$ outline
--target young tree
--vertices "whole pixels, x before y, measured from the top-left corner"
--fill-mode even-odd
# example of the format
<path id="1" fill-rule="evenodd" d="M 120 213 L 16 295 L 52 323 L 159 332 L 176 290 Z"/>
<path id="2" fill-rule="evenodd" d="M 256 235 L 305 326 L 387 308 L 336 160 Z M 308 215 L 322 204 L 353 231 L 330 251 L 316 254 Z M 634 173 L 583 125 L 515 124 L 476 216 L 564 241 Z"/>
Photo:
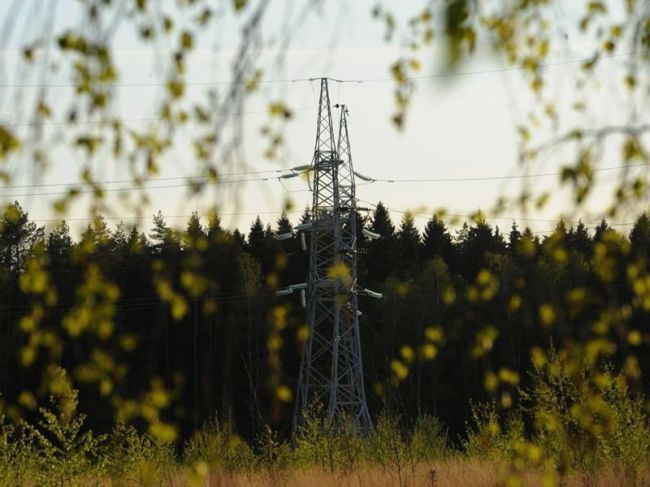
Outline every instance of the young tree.
<path id="1" fill-rule="evenodd" d="M 154 226 L 149 234 L 149 238 L 152 244 L 152 248 L 155 254 L 162 254 L 167 249 L 171 249 L 177 242 L 173 230 L 167 226 L 161 211 L 158 211 L 153 217 L 153 222 Z"/>

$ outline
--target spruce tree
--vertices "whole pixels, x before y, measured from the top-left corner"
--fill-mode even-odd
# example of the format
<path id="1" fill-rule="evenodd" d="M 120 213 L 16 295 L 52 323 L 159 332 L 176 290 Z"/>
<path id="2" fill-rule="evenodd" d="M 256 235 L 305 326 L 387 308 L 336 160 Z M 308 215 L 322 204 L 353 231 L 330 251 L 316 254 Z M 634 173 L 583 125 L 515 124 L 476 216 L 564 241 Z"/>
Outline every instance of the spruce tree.
<path id="1" fill-rule="evenodd" d="M 398 258 L 402 264 L 399 269 L 399 274 L 405 275 L 413 272 L 417 265 L 419 256 L 420 236 L 414 222 L 414 218 L 412 214 L 407 212 L 403 217 L 401 223 L 400 228 L 397 234 L 397 246 L 399 254 Z"/>
<path id="2" fill-rule="evenodd" d="M 291 232 L 293 228 L 291 223 L 287 216 L 287 212 L 283 210 L 281 215 L 276 222 L 277 234 L 283 234 Z"/>
<path id="3" fill-rule="evenodd" d="M 521 241 L 522 235 L 518 228 L 518 227 L 515 221 L 513 221 L 509 235 L 508 246 L 509 251 L 514 255 L 517 251 L 517 247 L 520 241 Z"/>
<path id="4" fill-rule="evenodd" d="M 650 249 L 650 218 L 647 213 L 643 213 L 636 221 L 630 233 L 629 239 L 631 244 L 633 254 L 637 256 L 637 257 L 648 258 Z"/>
<path id="5" fill-rule="evenodd" d="M 395 228 L 390 218 L 388 211 L 380 201 L 375 209 L 371 220 L 370 229 L 371 231 L 380 235 L 378 239 L 371 241 L 368 246 L 368 278 L 376 283 L 382 283 L 392 273 L 398 268 L 398 248 L 397 240 L 395 236 Z"/>
<path id="6" fill-rule="evenodd" d="M 188 221 L 187 228 L 184 235 L 184 244 L 189 248 L 201 249 L 207 243 L 205 239 L 206 236 L 203 228 L 200 222 L 200 218 L 197 212 L 193 212 L 189 220 Z"/>
<path id="7" fill-rule="evenodd" d="M 591 256 L 592 240 L 584 224 L 581 219 L 575 229 L 571 228 L 567 235 L 567 247 L 571 250 L 579 252 L 586 256 Z"/>
<path id="8" fill-rule="evenodd" d="M 449 266 L 452 252 L 452 238 L 443 220 L 435 214 L 427 223 L 424 229 L 421 250 L 421 256 L 422 260 L 427 261 L 434 259 L 436 257 L 441 257 Z"/>
<path id="9" fill-rule="evenodd" d="M 593 241 L 598 242 L 602 241 L 604 234 L 609 230 L 611 230 L 606 220 L 603 218 L 597 227 L 595 228 Z"/>
<path id="10" fill-rule="evenodd" d="M 25 259 L 32 246 L 38 241 L 44 239 L 44 227 L 39 227 L 33 222 L 29 221 L 28 214 L 24 211 L 17 201 L 8 205 L 0 218 L 0 265 L 7 269 L 17 272 L 21 270 Z"/>
<path id="11" fill-rule="evenodd" d="M 390 218 L 388 211 L 381 201 L 377 205 L 373 213 L 370 226 L 370 231 L 377 233 L 386 238 L 394 236 L 395 228 Z"/>
<path id="12" fill-rule="evenodd" d="M 50 262 L 64 263 L 64 265 L 68 265 L 69 263 L 72 246 L 72 239 L 70 235 L 69 227 L 65 221 L 61 221 L 49 232 L 47 239 L 47 251 Z"/>

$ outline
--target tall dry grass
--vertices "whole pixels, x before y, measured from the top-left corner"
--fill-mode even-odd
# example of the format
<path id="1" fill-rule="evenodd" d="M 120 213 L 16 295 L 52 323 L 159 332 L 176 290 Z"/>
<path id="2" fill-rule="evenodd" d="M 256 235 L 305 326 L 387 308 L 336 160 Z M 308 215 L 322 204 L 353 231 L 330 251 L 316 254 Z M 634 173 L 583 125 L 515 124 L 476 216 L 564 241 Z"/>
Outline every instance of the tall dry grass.
<path id="1" fill-rule="evenodd" d="M 403 474 L 401 480 L 395 472 L 375 466 L 360 467 L 352 471 L 332 473 L 328 470 L 316 469 L 294 469 L 271 473 L 238 473 L 212 472 L 199 482 L 192 476 L 180 476 L 172 483 L 176 486 L 185 485 L 198 485 L 209 487 L 335 487 L 443 487 L 451 486 L 466 487 L 483 487 L 503 485 L 504 480 L 507 476 L 507 466 L 493 462 L 473 460 L 462 457 L 456 457 L 448 460 L 417 465 Z M 560 480 L 559 485 L 566 487 L 626 487 L 650 485 L 650 473 L 646 472 L 636 479 L 628 478 L 612 471 L 602 471 L 592 475 L 572 474 Z M 520 479 L 523 486 L 543 486 L 541 473 L 527 472 Z"/>

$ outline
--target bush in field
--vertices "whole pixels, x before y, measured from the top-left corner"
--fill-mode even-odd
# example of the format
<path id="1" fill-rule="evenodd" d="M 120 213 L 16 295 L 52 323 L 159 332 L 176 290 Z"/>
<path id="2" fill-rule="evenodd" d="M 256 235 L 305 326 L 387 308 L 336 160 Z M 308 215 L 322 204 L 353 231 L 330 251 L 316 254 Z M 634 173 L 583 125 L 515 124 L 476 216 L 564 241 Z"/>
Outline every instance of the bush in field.
<path id="1" fill-rule="evenodd" d="M 194 465 L 204 461 L 212 470 L 219 470 L 223 469 L 230 472 L 255 469 L 255 456 L 248 444 L 235 435 L 227 431 L 216 418 L 199 429 L 186 444 L 184 452 L 184 459 L 187 464 Z"/>
<path id="2" fill-rule="evenodd" d="M 643 399 L 633 397 L 623 379 L 612 373 L 611 367 L 598 368 L 585 366 L 578 370 L 567 371 L 567 366 L 559 355 L 551 349 L 547 364 L 531 372 L 532 385 L 519 391 L 522 401 L 516 410 L 501 414 L 494 402 L 472 405 L 472 420 L 468 425 L 468 438 L 462 443 L 467 456 L 497 462 L 508 462 L 519 471 L 539 467 L 562 476 L 576 473 L 591 476 L 605 469 L 612 470 L 632 483 L 646 466 L 650 452 L 650 427 Z M 530 432 L 526 434 L 526 424 L 530 425 Z"/>
<path id="3" fill-rule="evenodd" d="M 4 416 L 0 415 L 0 485 L 22 485 L 26 480 L 33 461 L 31 450 L 31 446 L 25 435 L 19 430 L 12 425 L 5 422 Z"/>
<path id="4" fill-rule="evenodd" d="M 505 419 L 501 419 L 495 402 L 473 404 L 471 410 L 471 419 L 467 426 L 468 437 L 462 443 L 464 452 L 468 457 L 497 462 L 506 461 L 514 455 L 516 445 L 524 439 L 524 423 L 520 415 L 516 413 L 510 413 Z"/>
<path id="5" fill-rule="evenodd" d="M 609 432 L 598 436 L 600 448 L 604 462 L 634 481 L 642 469 L 647 465 L 650 454 L 650 427 L 643 399 L 631 397 L 624 381 L 616 381 L 605 393 L 606 401 L 612 405 L 612 427 Z"/>
<path id="6" fill-rule="evenodd" d="M 335 424 L 328 424 L 322 413 L 322 408 L 317 407 L 305 413 L 305 419 L 303 425 L 294 437 L 294 449 L 293 454 L 296 464 L 303 466 L 317 466 L 332 472 L 336 470 L 349 471 L 355 468 L 364 459 L 364 438 L 356 429 L 350 418 L 343 418 Z"/>
<path id="7" fill-rule="evenodd" d="M 81 478 L 102 467 L 104 462 L 104 436 L 95 436 L 91 430 L 83 430 L 85 415 L 77 413 L 77 391 L 69 390 L 57 398 L 50 398 L 51 408 L 39 408 L 41 418 L 34 424 L 22 422 L 35 466 L 32 473 L 37 484 L 45 484 L 55 482 L 63 484 L 69 483 L 74 479 Z"/>
<path id="8" fill-rule="evenodd" d="M 634 478 L 650 454 L 650 431 L 643 400 L 632 396 L 623 378 L 613 374 L 609 366 L 600 370 L 584 367 L 569 374 L 561 357 L 551 350 L 548 364 L 544 367 L 536 369 L 532 374 L 533 383 L 530 389 L 522 391 L 523 407 L 534 419 L 535 440 L 553 461 L 559 474 L 571 471 L 592 472 L 600 468 L 609 467 Z"/>
<path id="9" fill-rule="evenodd" d="M 397 478 L 399 485 L 403 484 L 405 472 L 411 458 L 407 442 L 403 438 L 399 425 L 398 418 L 385 415 L 382 415 L 377 422 L 374 433 L 369 439 L 367 447 L 368 455 L 369 460 L 380 465 L 386 471 Z"/>
<path id="10" fill-rule="evenodd" d="M 447 432 L 443 425 L 436 417 L 425 415 L 417 419 L 410 437 L 410 447 L 413 457 L 416 462 L 423 462 L 443 459 L 449 455 L 448 438 Z"/>
<path id="11" fill-rule="evenodd" d="M 165 477 L 173 468 L 176 464 L 174 450 L 170 445 L 161 443 L 145 434 L 140 434 L 134 427 L 119 422 L 114 428 L 107 442 L 106 456 L 103 462 L 106 474 L 112 479 L 124 483 L 151 484 L 156 480 Z"/>
<path id="12" fill-rule="evenodd" d="M 267 425 L 257 439 L 255 447 L 257 454 L 256 458 L 257 460 L 256 464 L 265 477 L 266 483 L 270 485 L 280 482 L 286 482 L 287 469 L 293 465 L 293 452 L 289 444 L 281 439 L 279 434 Z"/>

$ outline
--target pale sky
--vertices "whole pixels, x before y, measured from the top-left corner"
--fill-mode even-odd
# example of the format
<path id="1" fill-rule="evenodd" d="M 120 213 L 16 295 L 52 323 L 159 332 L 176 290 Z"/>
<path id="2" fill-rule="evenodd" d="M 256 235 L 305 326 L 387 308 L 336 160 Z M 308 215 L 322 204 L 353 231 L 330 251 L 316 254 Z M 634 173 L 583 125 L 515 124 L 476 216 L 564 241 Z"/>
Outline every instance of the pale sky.
<path id="1" fill-rule="evenodd" d="M 283 82 L 267 83 L 246 102 L 243 145 L 247 163 L 246 172 L 282 169 L 310 163 L 313 153 L 319 83 L 293 80 L 325 76 L 366 82 L 329 85 L 332 103 L 345 103 L 350 109 L 350 134 L 354 165 L 358 172 L 375 178 L 396 179 L 436 179 L 490 177 L 520 174 L 517 164 L 518 126 L 535 104 L 520 71 L 509 69 L 502 59 L 489 53 L 483 44 L 474 60 L 459 67 L 454 77 L 418 79 L 404 131 L 397 131 L 390 120 L 393 109 L 393 88 L 389 68 L 402 50 L 383 41 L 384 26 L 369 15 L 375 0 L 327 2 L 310 14 L 293 37 L 282 66 L 277 66 L 277 42 L 260 51 L 260 63 L 269 79 Z M 292 198 L 299 213 L 312 200 L 306 184 L 298 179 L 285 181 L 285 189 L 274 179 L 229 185 L 229 191 L 211 191 L 201 199 L 189 198 L 185 187 L 150 190 L 152 204 L 143 210 L 142 228 L 150 227 L 150 215 L 161 209 L 170 224 L 185 226 L 186 216 L 195 210 L 202 214 L 216 199 L 226 225 L 246 230 L 257 213 L 267 222 L 275 222 L 286 198 Z M 361 203 L 383 201 L 390 209 L 409 210 L 428 215 L 435 209 L 445 207 L 450 213 L 463 215 L 491 208 L 499 194 L 514 194 L 523 181 L 480 181 L 359 184 L 357 193 Z M 118 31 L 114 39 L 115 57 L 121 73 L 116 112 L 132 127 L 150 123 L 159 88 L 146 84 L 160 82 L 157 52 L 140 44 L 128 26 Z M 571 120 L 570 106 L 577 96 L 573 84 L 582 60 L 591 54 L 591 46 L 574 32 L 575 21 L 565 2 L 557 2 L 561 30 L 569 35 L 552 53 L 545 69 L 549 95 L 556 103 L 561 120 Z M 207 36 L 188 61 L 189 99 L 199 99 L 209 86 L 203 82 L 227 82 L 237 38 L 237 22 L 228 14 L 215 35 Z M 594 126 L 626 120 L 628 106 L 645 102 L 647 96 L 631 101 L 620 83 L 626 56 L 618 55 L 600 62 L 595 84 L 585 96 L 588 101 L 588 124 Z M 36 87 L 6 87 L 10 84 L 27 84 L 19 78 L 18 35 L 3 46 L 5 76 L 0 87 L 0 121 L 20 125 Z M 46 173 L 34 174 L 19 156 L 10 161 L 15 184 L 54 184 L 77 180 L 81 164 L 79 153 L 60 147 L 51 150 L 53 164 Z M 295 113 L 285 132 L 286 146 L 279 161 L 268 161 L 261 155 L 265 146 L 258 131 L 267 118 L 268 101 L 284 99 Z M 49 205 L 59 195 L 42 195 L 63 191 L 65 187 L 42 186 L 33 188 L 0 188 L 0 202 L 17 199 L 33 218 L 45 223 L 54 216 Z M 525 215 L 512 210 L 491 221 L 507 233 L 513 218 L 539 232 L 553 228 L 552 220 L 566 209 L 566 201 L 560 194 L 544 213 Z M 305 2 L 289 1 L 272 2 L 264 27 L 265 37 L 275 38 L 297 19 Z M 194 175 L 192 150 L 181 142 L 162 163 L 161 178 Z M 16 18 L 24 29 L 38 29 L 38 15 L 26 20 L 25 6 L 41 13 L 46 0 L 29 1 L 17 14 L 14 1 L 0 1 L 0 19 Z M 617 171 L 601 171 L 604 188 L 590 200 L 587 211 L 574 216 L 593 223 L 599 216 Z M 95 164 L 103 180 L 128 180 L 127 163 L 116 164 L 106 156 Z M 77 0 L 59 0 L 55 17 L 58 28 L 77 22 Z M 423 53 L 422 76 L 441 74 L 442 49 L 434 47 Z M 558 152 L 528 172 L 535 174 L 555 172 L 569 161 L 570 152 Z M 51 87 L 55 121 L 66 115 L 60 109 L 71 99 L 70 87 Z M 76 231 L 87 224 L 86 208 L 80 203 L 69 212 L 70 226 Z M 113 215 L 131 223 L 134 212 L 120 203 L 117 193 L 111 193 Z M 547 177 L 528 180 L 536 190 L 557 188 L 557 178 Z M 605 148 L 604 168 L 621 165 L 617 147 Z M 393 7 L 401 18 L 413 15 L 418 10 L 400 5 Z M 70 83 L 68 72 L 51 79 L 53 85 Z M 182 180 L 149 183 L 151 187 L 182 184 Z M 271 173 L 239 176 L 242 180 L 275 175 Z M 641 110 L 646 123 L 650 122 L 650 110 Z M 396 210 L 391 214 L 397 225 L 402 215 Z M 113 188 L 130 186 L 123 183 L 107 185 Z M 423 226 L 426 217 L 416 220 Z M 624 45 L 616 53 L 625 54 Z"/>

